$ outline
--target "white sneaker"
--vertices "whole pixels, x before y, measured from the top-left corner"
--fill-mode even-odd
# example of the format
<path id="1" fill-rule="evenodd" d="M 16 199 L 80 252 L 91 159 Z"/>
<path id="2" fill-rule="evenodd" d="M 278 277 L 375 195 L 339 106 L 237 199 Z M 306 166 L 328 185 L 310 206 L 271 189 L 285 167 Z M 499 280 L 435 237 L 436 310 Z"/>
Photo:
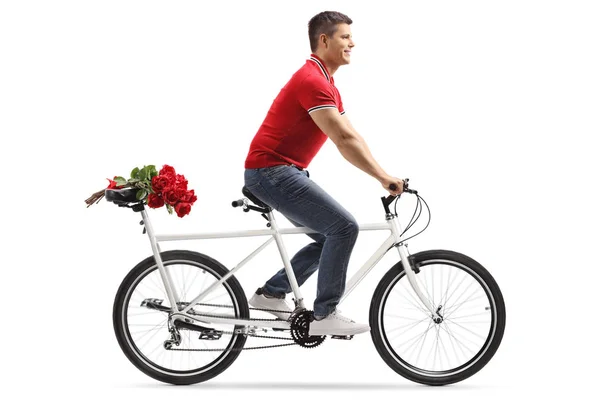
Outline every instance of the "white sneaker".
<path id="1" fill-rule="evenodd" d="M 315 320 L 309 323 L 309 335 L 312 336 L 335 335 L 354 335 L 370 331 L 370 326 L 365 324 L 359 324 L 344 316 L 337 310 L 321 320 Z"/>
<path id="2" fill-rule="evenodd" d="M 259 308 L 286 311 L 288 312 L 281 312 L 283 313 L 266 311 L 272 314 L 278 318 L 285 321 L 290 317 L 293 310 L 288 304 L 285 299 L 272 298 L 268 298 L 263 295 L 265 294 L 259 294 L 255 293 L 249 301 L 249 303 L 252 307 Z"/>

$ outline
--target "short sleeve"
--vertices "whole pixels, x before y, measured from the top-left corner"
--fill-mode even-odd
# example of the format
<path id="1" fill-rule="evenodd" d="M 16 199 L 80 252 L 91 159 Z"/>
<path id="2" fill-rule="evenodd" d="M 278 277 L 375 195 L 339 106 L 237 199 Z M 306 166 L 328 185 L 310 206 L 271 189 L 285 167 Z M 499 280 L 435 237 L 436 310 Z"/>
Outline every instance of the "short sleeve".
<path id="1" fill-rule="evenodd" d="M 340 115 L 344 115 L 345 113 L 345 111 L 341 97 L 341 96 L 338 89 L 337 90 L 337 86 L 335 89 L 339 100 L 339 105 L 338 110 L 340 113 Z"/>
<path id="2" fill-rule="evenodd" d="M 338 108 L 336 100 L 336 96 L 331 86 L 325 79 L 318 77 L 308 76 L 301 84 L 299 88 L 298 97 L 300 104 L 309 114 L 314 111 L 325 108 Z"/>

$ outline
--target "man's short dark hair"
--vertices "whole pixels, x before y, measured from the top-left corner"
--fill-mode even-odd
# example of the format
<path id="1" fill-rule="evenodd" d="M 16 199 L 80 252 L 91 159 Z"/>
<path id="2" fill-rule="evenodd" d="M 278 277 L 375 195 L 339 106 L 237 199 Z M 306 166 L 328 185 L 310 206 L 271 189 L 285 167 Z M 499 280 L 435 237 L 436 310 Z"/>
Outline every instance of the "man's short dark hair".
<path id="1" fill-rule="evenodd" d="M 337 30 L 337 25 L 343 23 L 350 25 L 352 21 L 348 16 L 342 13 L 334 11 L 324 11 L 312 17 L 308 24 L 308 31 L 311 49 L 313 53 L 317 50 L 319 37 L 323 33 L 330 37 L 332 37 Z"/>

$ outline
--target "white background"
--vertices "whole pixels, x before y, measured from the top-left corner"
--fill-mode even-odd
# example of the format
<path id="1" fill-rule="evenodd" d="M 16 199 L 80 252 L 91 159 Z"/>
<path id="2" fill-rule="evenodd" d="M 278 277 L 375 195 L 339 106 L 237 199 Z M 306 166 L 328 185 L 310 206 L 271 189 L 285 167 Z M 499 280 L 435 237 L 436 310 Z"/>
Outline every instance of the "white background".
<path id="1" fill-rule="evenodd" d="M 598 317 L 598 148 L 600 94 L 600 9 L 594 1 L 369 1 L 235 2 L 77 1 L 3 2 L 0 8 L 0 119 L 2 176 L 2 290 L 5 314 L 2 319 L 3 380 L 17 388 L 16 398 L 32 393 L 101 398 L 264 396 L 271 398 L 331 397 L 336 395 L 469 398 L 559 394 L 589 397 L 598 369 L 597 321 Z M 149 379 L 130 364 L 115 341 L 111 318 L 113 297 L 126 272 L 150 254 L 148 239 L 140 234 L 139 215 L 103 202 L 86 209 L 84 199 L 107 184 L 105 178 L 127 174 L 134 166 L 170 164 L 186 176 L 199 197 L 190 215 L 181 219 L 160 210 L 150 211 L 157 232 L 204 232 L 265 227 L 261 216 L 231 208 L 230 202 L 241 197 L 243 166 L 250 142 L 278 91 L 310 55 L 306 24 L 313 15 L 328 8 L 349 14 L 356 44 L 351 63 L 334 74 L 350 120 L 366 140 L 379 163 L 392 175 L 409 178 L 432 209 L 431 227 L 409 244 L 411 253 L 434 248 L 452 249 L 472 256 L 493 273 L 505 296 L 507 311 L 506 335 L 495 357 L 481 372 L 464 382 L 444 388 L 427 388 L 403 379 L 383 363 L 366 334 L 347 342 L 328 341 L 315 350 L 292 348 L 243 353 L 230 369 L 206 384 L 175 388 Z M 311 177 L 337 199 L 362 223 L 383 221 L 379 197 L 386 194 L 376 181 L 347 162 L 328 141 L 309 167 Z M 162 248 L 186 248 L 209 254 L 231 268 L 263 239 L 176 242 Z M 358 321 L 367 321 L 369 300 L 380 277 L 398 260 L 390 253 L 340 309 Z M 281 266 L 273 245 L 239 273 L 248 295 Z M 383 233 L 361 233 L 350 263 L 349 275 L 358 269 L 383 238 Z M 314 298 L 316 274 L 303 288 L 309 306 Z M 289 254 L 308 242 L 306 237 L 289 237 Z M 403 208 L 413 211 L 407 196 Z M 281 225 L 292 226 L 278 213 Z"/>

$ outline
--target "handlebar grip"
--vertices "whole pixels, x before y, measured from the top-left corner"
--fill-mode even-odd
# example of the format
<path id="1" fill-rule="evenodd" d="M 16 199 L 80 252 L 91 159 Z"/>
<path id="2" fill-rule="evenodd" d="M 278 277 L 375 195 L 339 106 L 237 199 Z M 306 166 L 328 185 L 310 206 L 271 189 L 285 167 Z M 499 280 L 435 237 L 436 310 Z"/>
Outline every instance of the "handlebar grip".
<path id="1" fill-rule="evenodd" d="M 417 192 L 416 190 L 412 190 L 407 187 L 409 187 L 408 180 L 409 182 L 409 178 L 406 178 L 402 181 L 404 181 L 403 190 L 403 192 L 412 193 L 416 194 Z M 397 189 L 397 185 L 393 183 L 389 185 L 389 189 L 393 191 L 396 191 Z"/>
<path id="2" fill-rule="evenodd" d="M 404 180 L 403 178 L 404 186 L 403 184 L 403 188 L 404 192 L 407 188 L 408 190 L 408 184 L 409 178 L 405 178 Z M 397 185 L 393 183 L 389 185 L 389 189 L 393 191 L 396 191 L 397 189 Z"/>
<path id="3" fill-rule="evenodd" d="M 245 200 L 242 199 L 238 200 L 232 201 L 232 206 L 235 207 L 239 207 L 244 205 L 244 201 Z"/>

